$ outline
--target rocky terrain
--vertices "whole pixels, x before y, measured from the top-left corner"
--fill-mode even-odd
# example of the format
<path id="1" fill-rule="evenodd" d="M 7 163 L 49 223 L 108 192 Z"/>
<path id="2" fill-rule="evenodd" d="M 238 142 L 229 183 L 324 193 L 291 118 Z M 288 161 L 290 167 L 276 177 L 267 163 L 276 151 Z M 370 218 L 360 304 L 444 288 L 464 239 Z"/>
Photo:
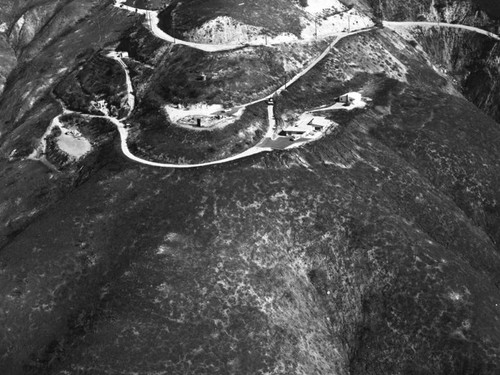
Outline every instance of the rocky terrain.
<path id="1" fill-rule="evenodd" d="M 125 156 L 115 121 L 122 120 L 130 137 L 124 140 L 133 153 L 149 160 L 175 162 L 218 160 L 251 147 L 262 138 L 268 122 L 265 102 L 248 106 L 241 118 L 225 128 L 203 132 L 180 128 L 164 111 L 165 105 L 220 104 L 228 108 L 266 96 L 299 72 L 329 44 L 329 39 L 271 46 L 250 46 L 213 54 L 158 39 L 148 29 L 145 17 L 116 7 L 109 1 L 0 1 L 0 116 L 0 374 L 367 374 L 498 374 L 500 370 L 500 165 L 497 42 L 475 33 L 439 28 L 412 28 L 400 35 L 383 26 L 342 38 L 314 68 L 275 97 L 274 115 L 279 123 L 315 108 L 327 107 L 345 92 L 360 92 L 368 106 L 347 111 L 325 111 L 325 117 L 339 125 L 320 140 L 292 150 L 276 150 L 215 166 L 189 169 L 160 168 L 140 164 Z M 231 14 L 246 26 L 269 28 L 269 33 L 301 33 L 286 26 L 305 11 L 293 1 L 247 3 L 241 13 L 233 2 L 127 2 L 133 6 L 176 8 L 176 21 L 186 33 L 219 14 Z M 496 30 L 498 10 L 492 1 L 344 1 L 376 19 L 454 22 Z M 64 128 L 89 143 L 91 149 L 79 158 L 64 151 L 59 142 Z M 112 49 L 122 54 L 121 60 L 108 57 Z M 134 92 L 126 87 L 129 74 Z"/>
<path id="2" fill-rule="evenodd" d="M 412 37 L 417 41 L 432 58 L 434 63 L 444 72 L 452 76 L 467 98 L 498 121 L 500 117 L 500 110 L 498 106 L 500 95 L 498 80 L 500 55 L 497 44 L 480 36 L 466 31 L 442 29 L 423 29 L 416 28 Z M 387 0 L 379 2 L 372 1 L 375 10 L 375 14 L 387 20 L 424 20 L 466 24 L 480 27 L 498 33 L 500 25 L 500 7 L 496 2 L 486 0 L 478 1 L 435 1 L 401 2 Z"/>

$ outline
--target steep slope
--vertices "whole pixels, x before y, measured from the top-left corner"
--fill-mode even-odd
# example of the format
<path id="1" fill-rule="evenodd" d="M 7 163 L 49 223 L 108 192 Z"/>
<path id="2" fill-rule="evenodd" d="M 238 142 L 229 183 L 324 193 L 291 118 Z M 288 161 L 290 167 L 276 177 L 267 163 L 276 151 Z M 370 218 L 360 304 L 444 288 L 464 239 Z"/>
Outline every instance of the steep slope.
<path id="1" fill-rule="evenodd" d="M 8 76 L 15 66 L 17 61 L 14 51 L 4 36 L 0 32 L 0 94 L 2 93 Z"/>
<path id="2" fill-rule="evenodd" d="M 500 93 L 498 78 L 500 74 L 498 62 L 500 58 L 497 42 L 470 32 L 443 28 L 426 29 L 414 28 L 412 36 L 432 58 L 435 64 L 448 74 L 452 75 L 466 97 L 491 116 L 498 121 L 500 117 L 499 101 Z M 402 2 L 387 0 L 370 2 L 376 15 L 387 20 L 409 21 L 414 20 L 424 20 L 457 23 L 480 27 L 498 34 L 500 13 L 498 4 L 494 1 L 447 1 Z"/>
<path id="3" fill-rule="evenodd" d="M 399 2 L 392 0 L 357 0 L 361 3 L 368 4 L 374 9 L 375 13 L 385 19 L 404 20 L 411 20 L 415 19 L 419 16 L 439 18 L 469 18 L 469 19 L 477 17 L 477 12 L 481 11 L 485 13 L 493 19 L 498 19 L 500 16 L 498 4 L 494 1 L 486 0 L 425 0 L 421 1 L 415 0 L 411 0 L 404 2 Z"/>
<path id="4" fill-rule="evenodd" d="M 204 1 L 197 0 L 181 1 L 173 0 L 160 15 L 160 27 L 172 35 L 180 37 L 185 33 L 193 29 L 201 26 L 209 20 L 222 16 L 230 17 L 245 24 L 265 28 L 267 32 L 272 34 L 289 33 L 300 35 L 301 28 L 300 17 L 305 15 L 291 0 L 279 0 L 271 2 L 260 0 L 249 2 L 241 2 L 237 0 L 225 1 L 216 0 Z"/>
<path id="5" fill-rule="evenodd" d="M 2 192 L 2 208 L 0 215 L 4 224 L 0 229 L 0 241 L 2 245 L 24 228 L 45 209 L 59 199 L 76 184 L 88 177 L 89 173 L 94 167 L 84 168 L 77 173 L 55 174 L 36 164 L 25 160 L 33 151 L 54 117 L 61 111 L 60 106 L 51 94 L 57 82 L 79 65 L 84 63 L 107 43 L 116 42 L 122 33 L 137 21 L 108 6 L 104 8 L 100 1 L 81 3 L 77 2 L 69 3 L 51 18 L 50 25 L 42 29 L 22 51 L 16 51 L 19 57 L 14 68 L 11 72 L 5 89 L 0 98 L 0 151 L 2 155 L 0 162 L 1 174 L 6 188 Z M 34 57 L 28 52 L 32 47 L 40 52 Z M 116 23 L 106 22 L 110 19 L 115 19 Z M 92 15 L 91 22 L 84 19 Z M 13 11 L 17 11 L 18 7 L 12 7 Z M 102 160 L 97 163 L 97 167 L 101 164 Z"/>
<path id="6" fill-rule="evenodd" d="M 499 125 L 464 97 L 453 84 L 453 79 L 429 64 L 429 58 L 416 43 L 384 28 L 343 38 L 317 66 L 275 98 L 274 117 L 280 123 L 309 110 L 327 108 L 344 92 L 360 92 L 369 105 L 349 111 L 325 110 L 323 114 L 338 125 L 322 139 L 297 149 L 271 152 L 217 166 L 187 170 L 162 169 L 135 164 L 121 153 L 114 124 L 98 112 L 111 112 L 120 117 L 128 115 L 126 74 L 129 70 L 138 103 L 126 121 L 137 147 L 163 146 L 174 158 L 206 151 L 209 147 L 230 148 L 235 134 L 267 121 L 263 102 L 255 106 L 227 132 L 200 133 L 174 127 L 159 110 L 168 102 L 226 100 L 254 99 L 247 85 L 266 94 L 278 85 L 284 64 L 295 69 L 320 50 L 321 43 L 298 47 L 258 47 L 210 55 L 157 40 L 144 27 L 140 17 L 98 2 L 86 5 L 87 19 L 74 12 L 73 25 L 65 18 L 39 30 L 22 49 L 20 63 L 12 73 L 0 101 L 1 160 L 0 236 L 0 374 L 154 374 L 444 374 L 497 374 L 500 370 L 500 230 L 500 166 Z M 56 146 L 57 129 L 44 138 L 49 148 L 39 160 L 27 159 L 55 118 L 92 145 L 92 151 L 81 158 L 67 159 Z M 244 61 L 247 72 L 260 73 L 258 82 L 220 69 L 232 61 Z M 129 55 L 118 61 L 107 57 L 106 49 L 116 47 Z M 66 107 L 89 115 L 70 113 L 57 117 Z M 204 72 L 211 80 L 191 82 Z M 196 95 L 182 88 L 197 87 Z"/>

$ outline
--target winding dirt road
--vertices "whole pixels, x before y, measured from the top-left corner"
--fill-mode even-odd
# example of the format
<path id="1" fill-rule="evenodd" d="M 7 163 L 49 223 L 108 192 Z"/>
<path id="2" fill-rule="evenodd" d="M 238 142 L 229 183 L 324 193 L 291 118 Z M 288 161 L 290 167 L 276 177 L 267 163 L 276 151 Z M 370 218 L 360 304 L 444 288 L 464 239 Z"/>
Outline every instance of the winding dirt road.
<path id="1" fill-rule="evenodd" d="M 454 24 L 438 22 L 417 22 L 411 21 L 405 22 L 383 21 L 383 25 L 388 28 L 401 27 L 438 27 L 455 28 L 470 31 L 481 34 L 500 41 L 500 36 L 483 29 L 471 26 L 458 24 Z"/>
<path id="2" fill-rule="evenodd" d="M 72 113 L 77 114 L 85 118 L 101 118 L 109 120 L 116 126 L 120 135 L 122 152 L 129 159 L 142 164 L 156 167 L 182 169 L 203 167 L 222 164 L 241 159 L 264 152 L 270 152 L 271 148 L 259 146 L 262 142 L 239 154 L 215 161 L 193 164 L 175 164 L 150 161 L 133 155 L 127 146 L 128 130 L 123 121 L 129 117 L 135 108 L 135 97 L 128 67 L 123 61 L 120 54 L 115 51 L 110 51 L 106 56 L 118 62 L 126 74 L 127 100 L 129 110 L 127 116 L 121 119 L 105 115 L 101 116 L 69 111 L 65 108 L 63 114 Z M 157 37 L 169 42 L 181 44 L 208 52 L 217 52 L 238 49 L 243 45 L 213 45 L 188 42 L 176 39 L 162 31 L 158 26 L 158 12 L 135 8 L 124 5 L 125 0 L 115 0 L 115 6 L 135 13 L 146 15 L 150 29 Z M 334 46 L 342 39 L 348 36 L 371 31 L 374 27 L 346 33 L 336 34 L 333 40 L 326 49 L 305 68 L 287 83 L 265 97 L 236 107 L 243 108 L 266 100 L 279 94 L 306 74 L 328 55 Z M 383 25 L 388 28 L 407 27 L 446 27 L 463 29 L 482 34 L 500 41 L 500 36 L 472 26 L 432 22 L 394 22 L 384 21 Z M 270 123 L 266 135 L 271 135 L 273 130 Z M 53 119 L 57 122 L 62 114 Z"/>

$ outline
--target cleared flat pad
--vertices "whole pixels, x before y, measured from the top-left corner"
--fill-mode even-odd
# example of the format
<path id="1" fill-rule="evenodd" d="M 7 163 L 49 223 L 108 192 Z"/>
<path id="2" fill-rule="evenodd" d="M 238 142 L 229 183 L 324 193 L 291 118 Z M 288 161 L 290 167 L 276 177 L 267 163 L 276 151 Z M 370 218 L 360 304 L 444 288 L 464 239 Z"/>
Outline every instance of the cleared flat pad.
<path id="1" fill-rule="evenodd" d="M 311 139 L 305 138 L 299 138 L 296 140 L 291 140 L 291 137 L 279 137 L 274 140 L 270 138 L 266 138 L 262 140 L 262 142 L 257 146 L 264 148 L 270 148 L 278 150 L 283 150 L 289 147 L 294 144 L 298 144 L 297 143 L 309 141 Z"/>
<path id="2" fill-rule="evenodd" d="M 62 134 L 58 137 L 57 144 L 60 149 L 69 155 L 78 159 L 86 154 L 91 151 L 92 147 L 89 141 L 81 136 L 79 136 L 72 132 L 64 129 L 63 130 Z"/>

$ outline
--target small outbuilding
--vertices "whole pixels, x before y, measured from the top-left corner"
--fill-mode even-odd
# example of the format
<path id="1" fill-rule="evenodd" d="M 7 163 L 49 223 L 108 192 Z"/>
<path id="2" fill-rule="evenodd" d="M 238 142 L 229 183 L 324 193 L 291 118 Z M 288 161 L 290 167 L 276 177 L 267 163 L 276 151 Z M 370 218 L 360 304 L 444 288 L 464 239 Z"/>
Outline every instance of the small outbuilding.
<path id="1" fill-rule="evenodd" d="M 337 102 L 343 103 L 347 105 L 351 104 L 354 100 L 354 98 L 348 94 L 343 94 L 345 95 L 342 95 L 337 98 L 336 99 Z"/>
<path id="2" fill-rule="evenodd" d="M 317 131 L 322 131 L 329 127 L 331 125 L 331 121 L 328 120 L 328 119 L 321 117 L 313 117 L 309 124 L 311 126 Z"/>
<path id="3" fill-rule="evenodd" d="M 293 126 L 289 127 L 283 128 L 279 135 L 289 136 L 296 135 L 303 135 L 311 130 L 310 127 L 306 126 Z"/>

